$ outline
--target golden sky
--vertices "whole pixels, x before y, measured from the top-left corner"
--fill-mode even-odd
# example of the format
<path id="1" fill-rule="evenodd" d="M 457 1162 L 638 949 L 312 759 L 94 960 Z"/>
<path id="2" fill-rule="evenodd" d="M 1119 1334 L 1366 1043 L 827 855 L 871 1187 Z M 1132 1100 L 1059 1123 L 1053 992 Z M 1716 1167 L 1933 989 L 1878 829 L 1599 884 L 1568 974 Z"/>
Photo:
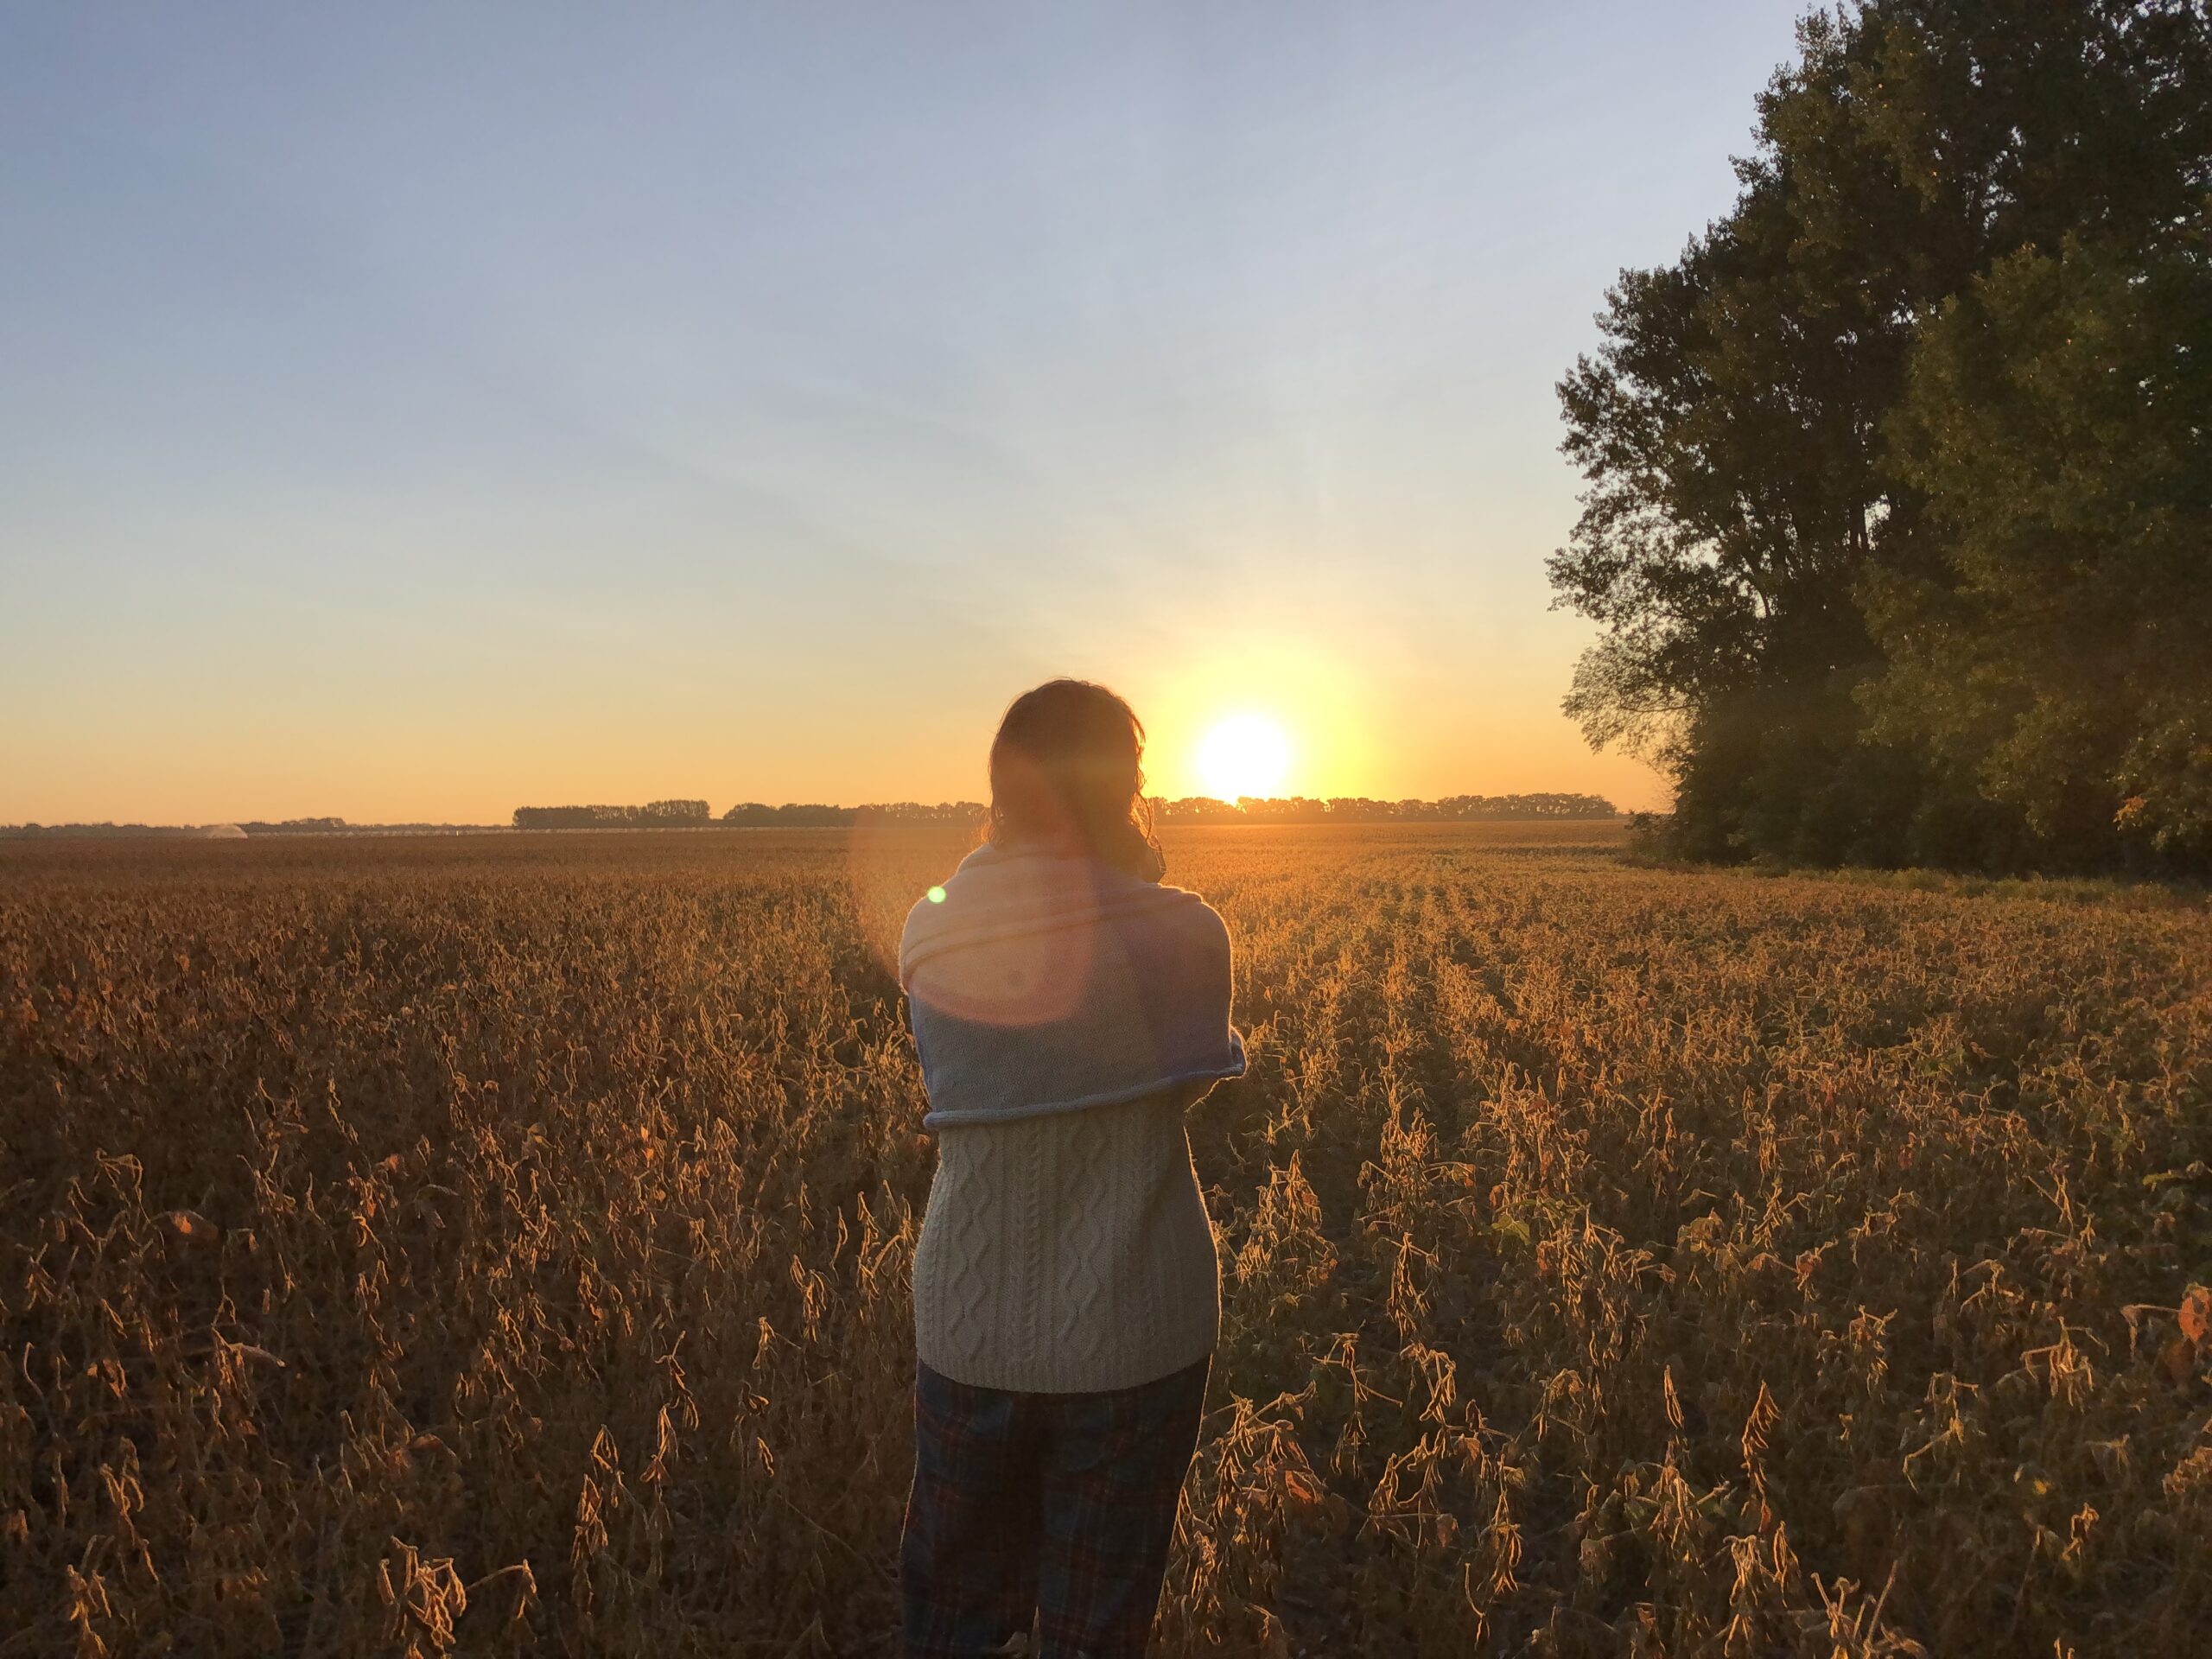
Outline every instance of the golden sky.
<path id="1" fill-rule="evenodd" d="M 1571 789 L 1650 806 L 1664 791 L 1640 764 L 1588 752 L 1558 707 L 1590 628 L 1552 610 L 1541 567 L 1576 513 L 1552 385 L 1596 338 L 1592 316 L 1620 267 L 1664 261 L 1730 198 L 1757 89 L 1789 49 L 1796 0 L 1719 0 L 1691 10 L 1574 0 L 1541 8 L 1395 3 L 1275 7 L 1090 4 L 975 11 L 883 7 L 859 30 L 817 9 L 35 8 L 11 21 L 0 63 L 0 821 L 498 820 L 519 803 L 976 798 L 991 726 L 1012 695 L 1059 672 L 1115 684 L 1150 725 L 1154 789 L 1195 793 L 1205 734 L 1232 715 L 1271 721 L 1287 742 L 1286 791 L 1392 798 Z"/>

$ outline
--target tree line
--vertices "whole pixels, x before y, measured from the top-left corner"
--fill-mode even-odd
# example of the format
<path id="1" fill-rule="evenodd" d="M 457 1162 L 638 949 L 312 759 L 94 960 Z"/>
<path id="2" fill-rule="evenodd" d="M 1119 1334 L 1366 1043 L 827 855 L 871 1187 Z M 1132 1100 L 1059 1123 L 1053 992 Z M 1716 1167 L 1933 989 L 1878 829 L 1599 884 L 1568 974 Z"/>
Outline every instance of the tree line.
<path id="1" fill-rule="evenodd" d="M 681 799 L 656 802 L 643 806 L 601 805 L 516 808 L 512 823 L 518 830 L 702 828 L 716 823 L 737 827 L 848 827 L 865 819 L 913 823 L 971 823 L 986 810 L 976 803 L 956 802 L 932 804 L 903 802 L 851 807 L 817 804 L 767 804 L 751 801 L 730 806 L 715 819 L 706 800 Z"/>
<path id="2" fill-rule="evenodd" d="M 545 807 L 519 806 L 513 810 L 512 823 L 517 830 L 593 829 L 658 829 L 703 827 L 709 822 L 709 804 L 705 800 L 669 799 L 640 805 L 570 805 Z"/>
<path id="3" fill-rule="evenodd" d="M 1587 480 L 1580 523 L 1548 567 L 1557 601 L 1601 625 L 1565 704 L 1594 746 L 1622 744 L 1657 761 L 1676 785 L 1664 838 L 1685 856 L 2007 868 L 2212 869 L 2212 16 L 2202 0 L 1868 0 L 1805 18 L 1797 54 L 1758 99 L 1754 153 L 1737 163 L 1738 200 L 1669 266 L 1623 272 L 1599 318 L 1602 343 L 1560 382 L 1567 454 Z"/>
<path id="4" fill-rule="evenodd" d="M 1471 820 L 1611 819 L 1619 816 L 1612 803 L 1595 795 L 1552 792 L 1494 796 L 1459 795 L 1433 801 L 1333 798 L 1243 798 L 1231 802 L 1202 797 L 1155 800 L 1153 809 L 1159 822 L 1188 823 L 1443 822 Z M 642 807 L 606 805 L 517 808 L 512 821 L 518 830 L 661 828 L 703 828 L 714 823 L 750 828 L 849 827 L 860 823 L 978 824 L 988 812 L 982 804 L 964 801 L 929 804 L 901 802 L 851 807 L 817 804 L 738 803 L 713 818 L 704 800 L 656 802 Z"/>
<path id="5" fill-rule="evenodd" d="M 909 802 L 851 807 L 805 804 L 772 806 L 758 803 L 745 803 L 732 806 L 721 816 L 724 823 L 752 827 L 836 826 L 854 824 L 862 819 L 921 823 L 971 823 L 980 820 L 987 810 L 980 804 L 969 802 L 939 803 L 934 805 Z"/>
<path id="6" fill-rule="evenodd" d="M 1619 816 L 1611 801 L 1588 794 L 1538 793 L 1497 796 L 1461 795 L 1433 801 L 1413 799 L 1391 801 L 1357 798 L 1239 798 L 1236 803 L 1205 797 L 1157 801 L 1154 808 L 1159 822 L 1187 823 L 1433 822 L 1548 819 L 1611 819 Z"/>
<path id="7" fill-rule="evenodd" d="M 511 820 L 514 830 L 652 829 L 850 827 L 861 823 L 980 824 L 988 809 L 976 802 L 898 802 L 852 807 L 818 804 L 739 803 L 715 817 L 704 799 L 673 799 L 638 805 L 601 804 L 517 807 Z M 1154 802 L 1155 816 L 1162 823 L 1303 823 L 1566 818 L 1606 819 L 1618 816 L 1611 803 L 1595 796 L 1560 792 L 1495 796 L 1459 795 L 1435 801 L 1388 801 L 1356 798 L 1219 800 L 1203 797 Z M 272 822 L 252 820 L 213 827 L 99 823 L 0 825 L 0 839 L 134 837 L 202 837 L 216 832 L 257 836 L 465 833 L 494 826 L 441 823 L 355 824 L 340 817 L 323 817 Z"/>
<path id="8" fill-rule="evenodd" d="M 495 829 L 491 825 L 440 823 L 354 823 L 339 817 L 313 817 L 279 821 L 245 820 L 200 825 L 151 825 L 140 823 L 73 823 L 53 825 L 29 823 L 19 825 L 0 825 L 0 840 L 137 838 L 183 838 L 288 836 L 324 835 L 341 836 L 476 833 Z"/>

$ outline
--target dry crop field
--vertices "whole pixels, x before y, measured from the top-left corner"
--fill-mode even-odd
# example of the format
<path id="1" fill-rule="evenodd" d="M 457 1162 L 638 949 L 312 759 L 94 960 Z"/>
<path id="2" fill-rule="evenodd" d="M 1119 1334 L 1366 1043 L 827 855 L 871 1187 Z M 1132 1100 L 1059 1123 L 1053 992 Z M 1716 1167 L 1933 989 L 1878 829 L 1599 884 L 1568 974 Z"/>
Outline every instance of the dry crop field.
<path id="1" fill-rule="evenodd" d="M 1170 867 L 1229 917 L 1252 1070 L 1193 1111 L 1192 1140 L 1224 1261 L 1224 1334 L 1157 1644 L 1163 1654 L 2171 1654 L 2212 1629 L 2212 1394 L 2199 1353 L 2212 1278 L 2212 921 L 2200 900 L 1951 891 L 1632 868 L 1587 828 L 1185 831 Z M 931 1162 L 886 946 L 910 897 L 950 863 L 951 841 L 824 832 L 0 847 L 0 1654 L 868 1654 L 891 1650 L 894 1545 L 908 1471 L 908 1263 Z"/>

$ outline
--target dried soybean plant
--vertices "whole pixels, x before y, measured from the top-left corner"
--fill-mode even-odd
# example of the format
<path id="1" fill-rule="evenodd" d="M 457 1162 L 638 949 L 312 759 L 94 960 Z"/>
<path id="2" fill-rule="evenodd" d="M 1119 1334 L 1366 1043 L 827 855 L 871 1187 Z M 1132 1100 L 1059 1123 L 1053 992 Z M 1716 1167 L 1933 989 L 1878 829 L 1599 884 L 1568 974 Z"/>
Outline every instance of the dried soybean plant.
<path id="1" fill-rule="evenodd" d="M 1192 1114 L 1193 1143 L 1222 1239 L 1224 1339 L 1160 1619 L 1163 1653 L 1856 1654 L 2183 1650 L 2212 1613 L 2212 930 L 2201 904 L 1638 870 L 1560 830 L 1186 831 L 1171 864 L 1229 916 L 1253 1068 Z M 904 906 L 959 849 L 920 832 L 854 848 L 835 834 L 20 848 L 0 859 L 0 1653 L 890 1653 L 911 1372 L 906 1274 L 932 1158 L 887 950 Z"/>

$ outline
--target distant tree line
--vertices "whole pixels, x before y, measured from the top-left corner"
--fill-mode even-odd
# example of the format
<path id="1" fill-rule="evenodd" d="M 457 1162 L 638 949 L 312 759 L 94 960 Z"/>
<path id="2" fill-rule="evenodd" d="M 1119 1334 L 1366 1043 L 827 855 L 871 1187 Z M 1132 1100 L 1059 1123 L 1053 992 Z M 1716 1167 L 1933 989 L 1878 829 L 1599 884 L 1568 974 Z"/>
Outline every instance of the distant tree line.
<path id="1" fill-rule="evenodd" d="M 1232 803 L 1203 797 L 1154 802 L 1159 822 L 1186 823 L 1433 822 L 1473 820 L 1611 819 L 1619 816 L 1611 803 L 1598 796 L 1570 793 L 1537 793 L 1497 796 L 1462 795 L 1435 800 L 1384 801 L 1361 798 L 1243 798 Z M 710 823 L 739 828 L 840 828 L 866 823 L 976 824 L 986 816 L 987 808 L 976 802 L 893 803 L 846 806 L 812 803 L 774 804 L 750 802 L 734 804 L 715 818 L 703 801 L 671 801 L 639 807 L 598 805 L 516 809 L 513 823 L 518 829 L 703 827 Z"/>
<path id="2" fill-rule="evenodd" d="M 171 826 L 104 823 L 48 825 L 34 823 L 0 827 L 0 840 L 33 840 L 55 838 L 89 839 L 139 837 L 192 838 L 203 836 L 207 831 L 193 826 Z"/>
<path id="3" fill-rule="evenodd" d="M 927 804 L 904 802 L 850 807 L 818 804 L 767 804 L 755 802 L 734 804 L 715 818 L 705 800 L 669 800 L 638 806 L 601 805 L 516 808 L 513 826 L 520 830 L 575 829 L 701 828 L 714 824 L 745 828 L 848 827 L 863 820 L 905 823 L 971 823 L 980 818 L 985 808 L 971 802 Z"/>
<path id="4" fill-rule="evenodd" d="M 160 837 L 206 839 L 214 836 L 248 836 L 316 835 L 352 836 L 405 834 L 449 834 L 481 832 L 497 826 L 419 822 L 392 823 L 352 823 L 340 817 L 317 817 L 280 821 L 250 820 L 198 826 L 158 825 L 105 822 L 92 823 L 0 825 L 0 839 Z"/>
<path id="5" fill-rule="evenodd" d="M 1462 795 L 1431 801 L 1338 798 L 1243 798 L 1234 803 L 1199 797 L 1154 802 L 1159 822 L 1186 823 L 1438 822 L 1468 820 L 1609 819 L 1618 816 L 1611 803 L 1586 794 L 1537 793 L 1497 796 Z M 840 828 L 864 823 L 976 825 L 986 817 L 987 807 L 976 802 L 899 802 L 849 807 L 819 804 L 740 803 L 714 817 L 705 800 L 673 799 L 638 805 L 594 804 L 516 808 L 511 823 L 516 830 L 709 828 Z M 204 837 L 216 832 L 257 836 L 463 833 L 494 826 L 435 823 L 353 824 L 340 817 L 324 817 L 197 827 L 112 823 L 0 826 L 0 839 L 68 837 Z"/>
<path id="6" fill-rule="evenodd" d="M 517 830 L 698 828 L 710 823 L 709 805 L 705 800 L 670 799 L 638 805 L 573 805 L 546 807 L 518 806 L 513 814 L 513 825 Z"/>
<path id="7" fill-rule="evenodd" d="M 741 827 L 770 827 L 849 826 L 864 819 L 921 823 L 967 823 L 980 820 L 987 809 L 973 802 L 952 802 L 932 804 L 903 802 L 850 807 L 810 804 L 775 805 L 748 802 L 731 806 L 721 816 L 721 823 Z"/>
<path id="8" fill-rule="evenodd" d="M 237 826 L 250 836 L 270 835 L 327 835 L 346 836 L 390 834 L 424 834 L 480 832 L 498 826 L 419 822 L 391 823 L 353 823 L 339 817 L 317 817 L 280 821 L 242 821 Z"/>
<path id="9" fill-rule="evenodd" d="M 1611 801 L 1587 794 L 1540 793 L 1497 796 L 1462 795 L 1432 801 L 1414 799 L 1390 801 L 1358 798 L 1241 798 L 1235 803 L 1204 797 L 1157 801 L 1155 815 L 1161 823 L 1204 823 L 1431 822 L 1551 819 L 1611 819 L 1619 816 Z"/>
<path id="10" fill-rule="evenodd" d="M 859 809 L 818 804 L 790 804 L 773 805 L 759 803 L 743 803 L 731 806 L 720 816 L 723 823 L 741 827 L 840 827 L 852 824 Z"/>
<path id="11" fill-rule="evenodd" d="M 1566 703 L 1594 746 L 1619 743 L 1656 760 L 1676 785 L 1666 837 L 1683 855 L 1993 868 L 2212 869 L 2212 16 L 2201 0 L 2081 0 L 2022 7 L 1968 0 L 1868 0 L 1806 17 L 1798 54 L 1758 99 L 1757 143 L 1734 205 L 1664 268 L 1624 271 L 1599 318 L 1603 343 L 1560 382 L 1568 455 L 1588 480 L 1580 524 L 1549 565 L 1557 601 L 1601 625 Z"/>

